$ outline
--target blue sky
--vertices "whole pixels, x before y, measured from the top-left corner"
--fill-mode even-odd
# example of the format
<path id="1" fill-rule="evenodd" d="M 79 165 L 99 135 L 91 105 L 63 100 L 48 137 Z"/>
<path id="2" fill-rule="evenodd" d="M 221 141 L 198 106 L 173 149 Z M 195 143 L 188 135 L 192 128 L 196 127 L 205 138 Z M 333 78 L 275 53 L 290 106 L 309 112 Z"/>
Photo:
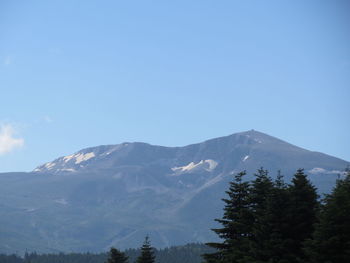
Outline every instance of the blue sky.
<path id="1" fill-rule="evenodd" d="M 127 141 L 139 141 L 168 146 L 180 146 L 251 129 L 259 130 L 305 148 L 350 160 L 349 118 L 350 80 L 350 1 L 325 0 L 257 1 L 36 1 L 10 0 L 0 2 L 0 89 L 1 93 L 0 116 L 0 171 L 30 171 L 40 164 L 87 147 L 105 144 L 115 144 Z"/>

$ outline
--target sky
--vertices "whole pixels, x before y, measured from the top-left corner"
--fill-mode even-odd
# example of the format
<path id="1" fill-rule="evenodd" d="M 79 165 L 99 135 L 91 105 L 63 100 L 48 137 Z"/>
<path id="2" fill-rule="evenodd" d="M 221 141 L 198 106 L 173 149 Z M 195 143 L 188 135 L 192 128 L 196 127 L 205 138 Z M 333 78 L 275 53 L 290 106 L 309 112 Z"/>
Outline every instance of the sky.
<path id="1" fill-rule="evenodd" d="M 87 147 L 137 141 L 166 146 L 181 146 L 252 129 L 263 132 L 309 150 L 323 152 L 350 161 L 350 106 L 350 2 L 337 0 L 215 1 L 199 0 L 187 1 L 139 1 L 3 0 L 0 6 L 0 172 L 33 170 L 36 166 Z"/>

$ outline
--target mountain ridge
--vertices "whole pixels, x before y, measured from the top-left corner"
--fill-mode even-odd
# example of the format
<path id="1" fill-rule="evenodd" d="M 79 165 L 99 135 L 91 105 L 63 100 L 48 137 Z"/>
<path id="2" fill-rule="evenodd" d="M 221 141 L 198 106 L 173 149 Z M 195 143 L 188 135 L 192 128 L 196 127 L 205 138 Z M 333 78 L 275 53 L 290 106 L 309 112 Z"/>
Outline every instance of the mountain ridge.
<path id="1" fill-rule="evenodd" d="M 216 227 L 215 218 L 221 217 L 223 205 L 222 201 L 233 174 L 243 170 L 247 171 L 247 180 L 251 179 L 258 168 L 263 167 L 268 170 L 273 178 L 281 169 L 287 183 L 298 168 L 304 168 L 321 193 L 328 193 L 345 167 L 350 163 L 335 157 L 301 148 L 269 135 L 255 131 L 248 131 L 207 140 L 203 142 L 180 147 L 170 147 L 128 142 L 115 145 L 105 145 L 86 148 L 67 156 L 63 156 L 38 167 L 39 171 L 24 173 L 8 173 L 0 174 L 0 224 L 3 228 L 0 238 L 0 252 L 11 252 L 28 250 L 41 252 L 64 251 L 87 251 L 96 252 L 106 250 L 111 246 L 123 248 L 137 247 L 145 235 L 150 235 L 153 244 L 157 247 L 182 244 L 190 242 L 208 242 L 218 238 L 209 230 Z"/>
<path id="2" fill-rule="evenodd" d="M 283 151 L 292 153 L 296 152 L 299 154 L 309 154 L 319 155 L 328 158 L 334 158 L 340 162 L 347 162 L 338 158 L 314 151 L 310 151 L 261 132 L 250 130 L 251 131 L 246 131 L 203 141 L 203 142 L 181 146 L 170 147 L 166 146 L 154 145 L 142 142 L 126 142 L 118 144 L 100 145 L 101 146 L 88 147 L 80 150 L 71 155 L 59 157 L 51 162 L 46 163 L 35 168 L 34 172 L 62 173 L 77 172 L 81 170 L 84 166 L 90 162 L 107 160 L 114 155 L 115 159 L 125 158 L 134 151 L 143 151 L 143 154 L 152 154 L 155 152 L 161 153 L 164 157 L 163 159 L 177 158 L 185 153 L 194 149 L 198 151 L 210 145 L 215 145 L 219 144 L 222 148 L 235 146 L 244 148 L 245 146 L 249 145 L 251 149 L 246 149 L 246 155 L 242 156 L 241 155 L 242 161 L 248 161 L 249 157 L 249 153 L 253 150 L 259 150 L 272 145 L 275 148 L 283 147 Z M 191 162 L 183 163 L 179 163 L 175 164 L 184 166 L 192 162 L 198 162 L 207 160 L 205 159 L 198 159 L 198 156 L 191 156 Z M 207 158 L 214 160 L 221 157 L 216 156 L 213 158 Z M 76 165 L 72 165 L 71 159 L 75 162 Z M 116 157 L 116 152 L 122 156 Z M 270 149 L 270 153 L 274 149 Z M 62 167 L 54 169 L 54 167 L 58 167 Z"/>

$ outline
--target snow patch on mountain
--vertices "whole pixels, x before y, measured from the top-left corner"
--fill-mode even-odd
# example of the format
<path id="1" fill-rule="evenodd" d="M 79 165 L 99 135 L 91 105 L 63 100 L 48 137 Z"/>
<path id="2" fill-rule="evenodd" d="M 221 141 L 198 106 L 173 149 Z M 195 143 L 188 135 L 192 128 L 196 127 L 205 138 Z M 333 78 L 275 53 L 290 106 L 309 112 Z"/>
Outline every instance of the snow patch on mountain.
<path id="1" fill-rule="evenodd" d="M 33 212 L 39 209 L 36 208 L 28 208 L 24 211 L 29 212 Z"/>
<path id="2" fill-rule="evenodd" d="M 90 152 L 86 153 L 79 152 L 74 154 L 62 157 L 59 158 L 52 162 L 49 162 L 38 167 L 33 170 L 35 172 L 41 172 L 48 171 L 56 173 L 59 172 L 76 172 L 75 166 L 74 165 L 80 164 L 80 167 L 82 167 L 82 163 L 92 158 L 96 157 L 94 152 Z"/>
<path id="3" fill-rule="evenodd" d="M 64 163 L 66 163 L 70 161 L 75 159 L 75 164 L 79 164 L 80 163 L 88 160 L 96 156 L 94 152 L 90 152 L 88 153 L 79 153 L 71 155 L 66 156 L 64 157 L 63 158 Z"/>
<path id="4" fill-rule="evenodd" d="M 242 160 L 244 163 L 249 157 L 249 155 L 246 155 Z"/>
<path id="5" fill-rule="evenodd" d="M 76 170 L 72 168 L 63 168 L 61 169 L 57 169 L 57 171 L 68 172 L 76 172 Z"/>
<path id="6" fill-rule="evenodd" d="M 95 156 L 94 152 L 90 152 L 85 154 L 81 153 L 80 153 L 75 156 L 76 160 L 75 164 L 79 164 L 80 163 L 88 160 L 94 157 L 95 157 Z"/>
<path id="7" fill-rule="evenodd" d="M 73 155 L 70 155 L 63 157 L 63 161 L 66 163 L 75 157 L 74 153 Z"/>
<path id="8" fill-rule="evenodd" d="M 344 173 L 343 171 L 335 170 L 328 170 L 323 168 L 317 167 L 314 168 L 308 171 L 309 173 L 314 174 L 338 174 L 340 175 Z"/>
<path id="9" fill-rule="evenodd" d="M 104 156 L 105 156 L 109 155 L 119 149 L 123 146 L 125 146 L 125 144 L 118 144 L 118 145 L 111 147 L 109 147 L 106 151 L 99 155 Z"/>
<path id="10" fill-rule="evenodd" d="M 54 165 L 55 167 L 56 163 L 50 162 L 45 164 L 45 168 L 49 170 L 53 168 Z"/>
<path id="11" fill-rule="evenodd" d="M 63 198 L 59 199 L 54 200 L 54 202 L 55 202 L 62 205 L 66 205 L 69 203 Z"/>
<path id="12" fill-rule="evenodd" d="M 170 168 L 177 174 L 201 170 L 204 170 L 210 172 L 214 170 L 217 166 L 219 164 L 215 161 L 210 159 L 206 160 L 202 160 L 199 162 L 198 163 L 192 162 L 184 166 Z"/>

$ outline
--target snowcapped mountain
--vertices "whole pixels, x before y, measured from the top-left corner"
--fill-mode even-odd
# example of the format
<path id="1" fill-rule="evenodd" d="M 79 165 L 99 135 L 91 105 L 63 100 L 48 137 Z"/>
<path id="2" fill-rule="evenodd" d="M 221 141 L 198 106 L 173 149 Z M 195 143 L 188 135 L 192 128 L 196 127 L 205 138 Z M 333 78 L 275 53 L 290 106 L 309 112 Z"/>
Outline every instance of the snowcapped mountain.
<path id="1" fill-rule="evenodd" d="M 170 147 L 156 146 L 144 143 L 124 143 L 116 145 L 106 145 L 88 148 L 82 150 L 70 155 L 61 157 L 51 162 L 42 165 L 36 168 L 33 172 L 40 173 L 61 174 L 74 173 L 80 173 L 104 170 L 117 170 L 121 167 L 132 166 L 136 167 L 160 166 L 165 169 L 169 169 L 169 173 L 180 174 L 198 172 L 221 172 L 228 173 L 245 169 L 249 171 L 254 171 L 262 166 L 274 172 L 281 170 L 287 174 L 291 173 L 301 166 L 309 172 L 313 174 L 337 174 L 343 169 L 347 162 L 321 153 L 309 151 L 290 144 L 273 137 L 257 131 L 252 130 L 245 132 L 239 133 L 206 141 L 198 144 L 194 144 L 183 147 Z"/>
<path id="2" fill-rule="evenodd" d="M 145 235 L 149 234 L 155 246 L 160 247 L 191 242 L 205 242 L 217 238 L 209 229 L 215 227 L 214 219 L 221 216 L 223 204 L 221 200 L 234 173 L 245 169 L 249 173 L 248 180 L 261 165 L 270 171 L 273 178 L 280 169 L 288 181 L 297 168 L 304 167 L 311 179 L 321 192 L 329 192 L 337 177 L 349 162 L 324 154 L 303 149 L 263 133 L 252 130 L 182 147 L 170 147 L 156 146 L 144 143 L 127 143 L 90 147 L 39 166 L 30 173 L 14 173 L 0 174 L 0 223 L 1 227 L 0 244 L 0 252 L 28 251 L 99 251 L 108 249 L 111 245 L 123 248 L 139 246 Z"/>

